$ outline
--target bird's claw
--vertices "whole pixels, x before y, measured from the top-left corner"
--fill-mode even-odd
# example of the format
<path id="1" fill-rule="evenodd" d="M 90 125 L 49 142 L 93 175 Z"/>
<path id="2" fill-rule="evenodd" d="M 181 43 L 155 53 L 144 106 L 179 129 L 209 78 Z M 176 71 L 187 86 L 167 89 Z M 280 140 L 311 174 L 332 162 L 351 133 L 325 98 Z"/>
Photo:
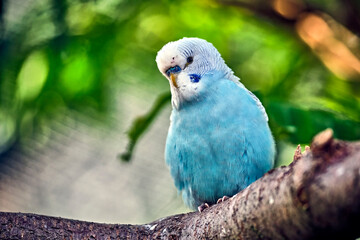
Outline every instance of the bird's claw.
<path id="1" fill-rule="evenodd" d="M 217 204 L 225 201 L 229 199 L 229 197 L 227 196 L 223 196 L 223 197 L 218 199 L 217 202 Z"/>
<path id="2" fill-rule="evenodd" d="M 199 206 L 198 207 L 198 211 L 201 212 L 205 210 L 205 209 L 210 207 L 208 203 L 203 203 Z"/>

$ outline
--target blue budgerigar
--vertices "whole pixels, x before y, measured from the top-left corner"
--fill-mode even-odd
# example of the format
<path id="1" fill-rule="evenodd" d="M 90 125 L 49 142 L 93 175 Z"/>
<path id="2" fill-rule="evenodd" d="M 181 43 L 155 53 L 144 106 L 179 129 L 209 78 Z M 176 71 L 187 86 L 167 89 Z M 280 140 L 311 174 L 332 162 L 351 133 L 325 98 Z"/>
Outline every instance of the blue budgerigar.
<path id="1" fill-rule="evenodd" d="M 197 206 L 200 211 L 205 207 L 215 203 L 224 196 L 232 196 L 262 176 L 273 167 L 275 150 L 273 137 L 268 125 L 268 118 L 264 108 L 258 98 L 241 84 L 233 72 L 225 63 L 218 51 L 211 43 L 199 38 L 184 38 L 165 45 L 158 53 L 156 59 L 159 70 L 169 80 L 172 96 L 172 105 L 171 122 L 166 143 L 165 158 L 177 188 L 182 194 L 185 203 L 194 210 Z"/>

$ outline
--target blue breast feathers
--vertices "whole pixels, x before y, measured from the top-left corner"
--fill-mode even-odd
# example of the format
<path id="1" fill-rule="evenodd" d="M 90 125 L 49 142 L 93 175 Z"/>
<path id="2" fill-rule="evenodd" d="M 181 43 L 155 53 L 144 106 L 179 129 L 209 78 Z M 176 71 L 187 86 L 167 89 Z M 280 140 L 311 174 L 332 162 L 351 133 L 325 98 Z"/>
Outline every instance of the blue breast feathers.
<path id="1" fill-rule="evenodd" d="M 216 203 L 217 199 L 225 196 L 232 196 L 250 184 L 272 168 L 275 150 L 273 138 L 264 115 L 254 99 L 246 89 L 216 73 L 202 75 L 201 81 L 205 86 L 200 100 L 195 103 L 186 103 L 180 110 L 172 109 L 171 123 L 166 144 L 165 157 L 168 164 L 177 189 L 182 193 L 185 203 L 194 210 L 204 202 L 211 204 Z M 194 81 L 198 81 L 197 76 L 193 76 Z"/>

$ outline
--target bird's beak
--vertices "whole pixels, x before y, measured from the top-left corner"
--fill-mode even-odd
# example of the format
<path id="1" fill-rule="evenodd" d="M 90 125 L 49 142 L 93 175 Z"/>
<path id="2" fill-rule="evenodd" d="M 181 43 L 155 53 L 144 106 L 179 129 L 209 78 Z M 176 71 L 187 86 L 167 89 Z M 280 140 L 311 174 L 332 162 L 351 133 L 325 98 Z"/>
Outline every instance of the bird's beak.
<path id="1" fill-rule="evenodd" d="M 173 86 L 177 88 L 178 88 L 177 81 L 176 83 L 176 78 L 175 74 L 171 73 L 170 76 L 171 81 Z"/>

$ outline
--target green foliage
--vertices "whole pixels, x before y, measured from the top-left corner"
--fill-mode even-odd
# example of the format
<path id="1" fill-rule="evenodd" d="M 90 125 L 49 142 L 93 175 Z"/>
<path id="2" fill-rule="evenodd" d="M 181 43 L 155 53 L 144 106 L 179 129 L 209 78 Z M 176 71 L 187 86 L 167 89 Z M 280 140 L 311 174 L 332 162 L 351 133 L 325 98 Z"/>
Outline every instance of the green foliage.
<path id="1" fill-rule="evenodd" d="M 284 140 L 296 144 L 309 144 L 315 133 L 325 130 L 327 128 L 332 128 L 335 133 L 335 137 L 346 140 L 355 140 L 359 138 L 360 134 L 360 126 L 359 122 L 351 120 L 337 113 L 318 109 L 308 109 L 294 105 L 279 101 L 280 102 L 272 101 L 267 107 L 267 111 L 271 120 L 270 123 L 274 132 L 274 135 L 280 140 Z"/>
<path id="2" fill-rule="evenodd" d="M 126 151 L 119 156 L 123 161 L 130 161 L 135 146 L 138 140 L 145 132 L 149 127 L 151 123 L 155 120 L 155 118 L 166 104 L 170 101 L 172 95 L 168 92 L 159 96 L 148 113 L 135 119 L 131 127 L 128 131 L 127 134 L 129 138 L 129 143 L 128 143 Z"/>
<path id="3" fill-rule="evenodd" d="M 0 75 L 0 152 L 5 151 L 24 137 L 40 131 L 51 119 L 60 118 L 68 111 L 72 109 L 86 113 L 90 111 L 105 119 L 113 107 L 113 93 L 121 94 L 121 82 L 156 87 L 168 92 L 168 85 L 158 71 L 154 60 L 157 52 L 165 43 L 187 36 L 204 38 L 213 43 L 228 64 L 247 87 L 258 95 L 267 110 L 275 139 L 294 144 L 302 143 L 308 144 L 316 133 L 325 128 L 331 127 L 339 138 L 355 140 L 360 138 L 360 81 L 339 78 L 329 71 L 306 45 L 297 36 L 293 26 L 266 18 L 257 13 L 252 13 L 238 8 L 226 6 L 210 0 L 196 1 L 151 1 L 107 0 L 97 1 L 85 0 L 67 1 L 58 0 L 54 1 L 37 1 L 28 9 L 23 9 L 17 18 L 13 17 L 15 7 L 10 13 L 1 12 Z M 128 134 L 130 140 L 127 151 L 122 155 L 123 159 L 129 160 L 137 141 L 156 118 L 164 104 L 169 103 L 169 94 L 161 95 L 147 114 L 135 120 Z M 331 12 L 335 11 L 333 6 L 342 2 L 333 0 L 331 4 L 324 1 L 316 1 L 316 7 Z M 10 1 L 4 1 L 4 6 L 10 5 Z"/>

